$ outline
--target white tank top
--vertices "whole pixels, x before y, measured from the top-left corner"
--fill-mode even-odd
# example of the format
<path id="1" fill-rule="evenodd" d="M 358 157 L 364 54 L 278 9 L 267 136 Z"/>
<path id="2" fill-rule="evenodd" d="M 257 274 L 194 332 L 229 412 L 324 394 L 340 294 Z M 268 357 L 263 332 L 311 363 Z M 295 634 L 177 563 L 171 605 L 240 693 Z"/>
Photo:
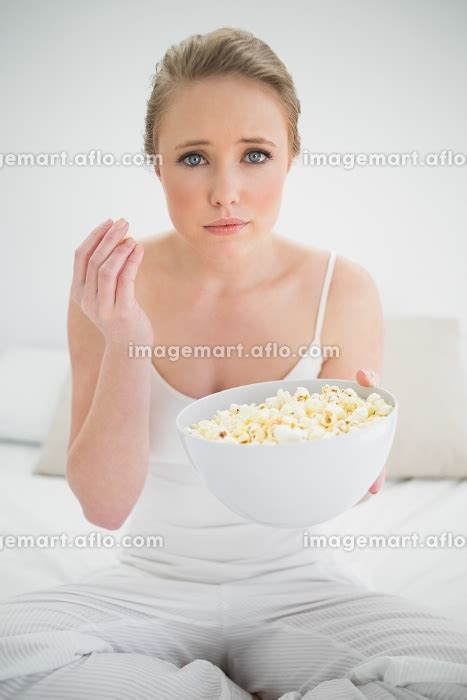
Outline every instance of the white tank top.
<path id="1" fill-rule="evenodd" d="M 180 410 L 194 400 L 168 384 L 153 366 L 151 378 L 150 433 L 150 455 L 148 473 L 144 487 L 125 528 L 126 533 L 134 535 L 160 535 L 161 546 L 120 548 L 120 560 L 165 578 L 216 583 L 225 583 L 258 575 L 339 578 L 361 583 L 360 579 L 337 563 L 336 559 L 326 550 L 303 546 L 304 532 L 320 532 L 317 527 L 288 529 L 271 527 L 247 520 L 233 512 L 221 502 L 207 489 L 202 478 L 188 460 L 175 426 L 175 418 Z M 310 345 L 320 345 L 322 328 L 328 294 L 336 257 L 335 251 L 331 251 L 322 289 L 313 341 Z M 306 353 L 283 379 L 318 378 L 323 358 Z"/>

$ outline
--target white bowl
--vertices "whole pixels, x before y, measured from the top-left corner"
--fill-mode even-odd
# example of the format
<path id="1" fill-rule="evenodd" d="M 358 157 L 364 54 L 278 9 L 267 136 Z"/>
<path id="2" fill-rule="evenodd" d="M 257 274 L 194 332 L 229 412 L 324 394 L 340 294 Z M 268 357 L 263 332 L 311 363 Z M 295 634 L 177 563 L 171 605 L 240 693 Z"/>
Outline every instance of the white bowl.
<path id="1" fill-rule="evenodd" d="M 239 515 L 262 524 L 280 527 L 294 527 L 309 526 L 329 520 L 355 505 L 363 497 L 379 475 L 386 463 L 394 438 L 398 413 L 398 403 L 393 395 L 380 387 L 363 387 L 355 381 L 325 378 L 306 380 L 281 380 L 245 385 L 217 392 L 192 402 L 178 413 L 176 420 L 176 426 L 189 459 L 204 480 L 207 487 L 223 504 Z M 395 407 L 390 414 L 375 422 L 344 434 L 329 438 L 296 443 L 262 444 L 223 443 L 219 441 L 211 441 L 185 432 L 184 428 L 203 419 L 210 419 L 218 409 L 228 409 L 231 403 L 261 403 L 268 397 L 276 396 L 279 387 L 293 394 L 298 387 L 306 387 L 310 393 L 320 392 L 324 384 L 353 388 L 365 400 L 370 393 L 376 392 L 388 403 Z"/>

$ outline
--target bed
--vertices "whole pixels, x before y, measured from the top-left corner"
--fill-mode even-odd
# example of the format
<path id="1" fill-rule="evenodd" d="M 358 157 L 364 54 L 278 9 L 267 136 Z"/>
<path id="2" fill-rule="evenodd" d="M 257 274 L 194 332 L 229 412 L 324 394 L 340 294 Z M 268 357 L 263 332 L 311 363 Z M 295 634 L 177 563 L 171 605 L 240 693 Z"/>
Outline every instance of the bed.
<path id="1" fill-rule="evenodd" d="M 425 548 L 350 548 L 340 554 L 359 569 L 375 589 L 404 596 L 427 605 L 439 613 L 455 620 L 467 631 L 467 600 L 465 593 L 467 578 L 467 545 L 463 547 Z M 464 535 L 467 543 L 467 481 L 444 479 L 411 479 L 395 480 L 387 479 L 381 492 L 333 521 L 333 527 L 328 527 L 329 534 L 339 532 L 368 535 L 374 532 L 390 535 L 418 532 L 422 535 L 447 531 Z M 67 533 L 69 537 L 94 531 L 110 532 L 87 522 L 74 495 L 63 478 L 32 473 L 33 465 L 39 456 L 40 445 L 0 444 L 0 485 L 1 491 L 0 532 L 3 536 L 24 534 L 35 535 Z M 71 582 L 95 569 L 117 562 L 117 550 L 113 548 L 9 547 L 4 543 L 1 551 L 0 599 L 29 590 Z M 117 538 L 124 530 L 124 526 L 110 533 Z"/>
<path id="2" fill-rule="evenodd" d="M 349 536 L 378 534 L 393 537 L 382 547 L 339 547 L 337 555 L 360 574 L 373 589 L 402 596 L 427 606 L 439 614 L 450 618 L 467 632 L 467 599 L 465 595 L 467 576 L 467 448 L 464 425 L 452 425 L 452 416 L 441 402 L 454 400 L 465 407 L 465 386 L 459 380 L 463 370 L 459 355 L 439 358 L 440 347 L 433 347 L 439 367 L 446 366 L 446 376 L 440 379 L 445 391 L 437 393 L 437 420 L 450 421 L 441 430 L 449 434 L 445 452 L 440 451 L 440 442 L 429 423 L 429 413 L 420 417 L 419 433 L 409 404 L 415 388 L 405 395 L 406 381 L 401 375 L 401 357 L 405 352 L 396 341 L 402 336 L 418 332 L 417 342 L 426 343 L 425 333 L 444 339 L 443 353 L 458 353 L 460 336 L 457 322 L 439 327 L 441 320 L 411 318 L 391 320 L 387 326 L 388 346 L 385 375 L 381 383 L 401 399 L 398 442 L 388 464 L 386 481 L 380 493 L 321 526 L 321 532 Z M 63 452 L 59 469 L 52 464 L 51 439 L 58 459 L 57 434 L 63 451 L 67 440 L 65 403 L 69 401 L 70 386 L 67 349 L 47 349 L 14 348 L 0 356 L 0 384 L 3 388 L 0 403 L 0 601 L 16 594 L 75 581 L 93 571 L 117 563 L 117 548 L 54 546 L 10 546 L 7 535 L 84 535 L 91 532 L 110 533 L 86 521 L 79 504 L 63 475 Z M 455 546 L 395 547 L 395 536 L 417 533 L 420 539 L 445 532 L 458 539 Z M 33 397 L 44 388 L 30 386 L 39 376 L 49 390 L 46 403 Z M 418 358 L 417 365 L 424 381 L 434 357 L 424 356 L 425 367 Z M 116 539 L 125 532 L 125 525 L 111 533 Z M 454 375 L 453 386 L 445 385 Z"/>

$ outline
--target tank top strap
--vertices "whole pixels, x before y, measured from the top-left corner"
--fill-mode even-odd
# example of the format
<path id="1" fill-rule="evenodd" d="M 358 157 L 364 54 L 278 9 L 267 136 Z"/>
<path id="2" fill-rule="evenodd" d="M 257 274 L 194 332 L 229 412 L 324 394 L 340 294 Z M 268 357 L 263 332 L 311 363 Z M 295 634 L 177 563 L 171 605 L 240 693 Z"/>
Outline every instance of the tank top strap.
<path id="1" fill-rule="evenodd" d="M 320 345 L 321 339 L 321 334 L 326 308 L 328 295 L 331 282 L 336 259 L 337 255 L 336 251 L 332 250 L 329 257 L 326 273 L 322 287 L 321 296 L 319 304 L 314 337 L 313 344 Z"/>

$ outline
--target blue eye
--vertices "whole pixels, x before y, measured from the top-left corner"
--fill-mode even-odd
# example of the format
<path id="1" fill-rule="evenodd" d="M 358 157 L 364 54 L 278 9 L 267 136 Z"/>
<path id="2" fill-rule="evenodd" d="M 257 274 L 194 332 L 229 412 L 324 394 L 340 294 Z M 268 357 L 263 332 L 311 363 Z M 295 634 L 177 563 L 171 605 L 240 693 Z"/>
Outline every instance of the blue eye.
<path id="1" fill-rule="evenodd" d="M 185 158 L 192 158 L 194 157 L 201 158 L 203 157 L 199 154 L 195 153 L 191 153 L 184 156 L 183 155 L 179 161 L 178 161 L 179 163 L 181 159 L 183 162 L 183 163 L 189 167 L 195 167 L 199 164 L 198 163 L 192 164 L 194 163 L 187 163 L 185 162 Z"/>
<path id="2" fill-rule="evenodd" d="M 252 150 L 254 151 L 250 151 L 245 155 L 249 156 L 253 154 L 263 154 L 265 157 L 265 159 L 260 161 L 258 160 L 252 162 L 254 163 L 259 163 L 257 164 L 264 163 L 264 162 L 272 157 L 271 153 L 267 151 L 257 150 Z"/>
<path id="3" fill-rule="evenodd" d="M 186 159 L 193 158 L 203 158 L 203 156 L 196 152 L 192 152 L 181 156 L 177 161 L 177 163 L 181 163 L 187 167 L 192 168 L 198 167 L 199 161 L 195 163 L 186 162 Z M 261 164 L 265 163 L 268 159 L 272 159 L 272 154 L 268 151 L 255 149 L 248 152 L 245 156 L 249 156 L 253 154 L 262 154 L 266 157 L 262 160 L 247 161 L 252 165 Z"/>

